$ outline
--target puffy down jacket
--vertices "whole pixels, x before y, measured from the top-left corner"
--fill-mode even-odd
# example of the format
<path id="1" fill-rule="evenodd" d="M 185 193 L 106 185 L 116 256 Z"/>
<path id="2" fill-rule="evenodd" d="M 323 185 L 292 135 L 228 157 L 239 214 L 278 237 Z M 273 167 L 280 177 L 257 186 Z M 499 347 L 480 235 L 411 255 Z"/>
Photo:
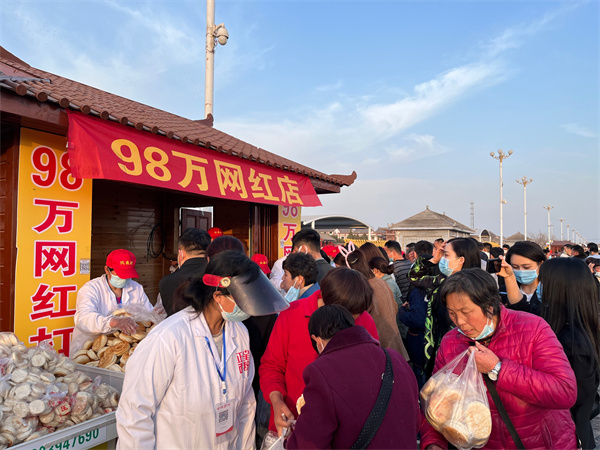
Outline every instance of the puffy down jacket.
<path id="1" fill-rule="evenodd" d="M 502 367 L 496 385 L 499 395 L 526 449 L 576 449 L 577 445 L 574 425 L 569 409 L 576 402 L 577 388 L 575 377 L 564 351 L 556 336 L 547 323 L 539 317 L 525 312 L 513 311 L 501 307 L 499 325 L 488 346 L 502 361 Z M 472 340 L 453 329 L 444 336 L 436 358 L 434 373 L 470 346 Z M 516 447 L 488 392 L 492 421 L 492 432 L 488 442 L 484 448 L 497 449 L 512 449 Z M 434 444 L 446 449 L 449 443 L 427 421 L 422 414 L 421 425 L 421 449 Z"/>

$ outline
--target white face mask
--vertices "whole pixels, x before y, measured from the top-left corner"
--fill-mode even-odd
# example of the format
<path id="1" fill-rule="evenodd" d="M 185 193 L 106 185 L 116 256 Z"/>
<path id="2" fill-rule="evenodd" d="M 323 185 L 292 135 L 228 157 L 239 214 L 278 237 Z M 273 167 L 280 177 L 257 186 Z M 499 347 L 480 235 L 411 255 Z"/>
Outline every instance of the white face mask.
<path id="1" fill-rule="evenodd" d="M 109 282 L 111 285 L 117 289 L 121 289 L 125 287 L 129 279 L 123 279 L 114 274 L 111 273 L 111 278 L 110 276 Z"/>
<path id="2" fill-rule="evenodd" d="M 226 297 L 235 304 L 233 312 L 226 312 L 220 304 L 218 304 L 221 310 L 221 315 L 225 321 L 234 322 L 241 322 L 245 320 L 250 317 L 250 315 L 241 310 L 235 301 L 231 297 L 227 296 Z"/>
<path id="3" fill-rule="evenodd" d="M 290 303 L 298 299 L 300 295 L 300 289 L 296 287 L 295 286 L 296 282 L 295 281 L 297 279 L 294 279 L 294 283 L 289 289 L 285 295 L 285 299 Z"/>
<path id="4" fill-rule="evenodd" d="M 475 341 L 487 338 L 489 336 L 494 332 L 493 322 L 492 319 L 488 319 L 488 324 L 487 322 L 483 329 L 477 337 L 471 339 L 475 340 Z M 457 328 L 460 333 L 466 336 L 462 331 L 460 328 Z"/>

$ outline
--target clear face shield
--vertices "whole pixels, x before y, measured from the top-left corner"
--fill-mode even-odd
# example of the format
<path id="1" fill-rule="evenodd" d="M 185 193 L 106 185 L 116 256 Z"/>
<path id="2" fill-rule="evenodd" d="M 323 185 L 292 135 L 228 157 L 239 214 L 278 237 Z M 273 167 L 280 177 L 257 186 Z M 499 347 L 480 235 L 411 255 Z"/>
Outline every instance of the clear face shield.
<path id="1" fill-rule="evenodd" d="M 251 274 L 243 274 L 232 277 L 222 277 L 217 275 L 205 274 L 202 280 L 206 285 L 221 288 L 225 288 L 242 311 L 253 316 L 262 316 L 281 312 L 289 307 L 288 303 L 275 288 L 263 272 L 259 271 L 257 278 L 249 282 Z"/>

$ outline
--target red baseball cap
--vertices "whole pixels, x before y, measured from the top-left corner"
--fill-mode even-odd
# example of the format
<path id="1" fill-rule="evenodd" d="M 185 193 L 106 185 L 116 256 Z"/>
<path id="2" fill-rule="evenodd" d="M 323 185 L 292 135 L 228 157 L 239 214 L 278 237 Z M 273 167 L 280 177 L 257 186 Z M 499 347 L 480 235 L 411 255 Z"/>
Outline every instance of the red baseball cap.
<path id="1" fill-rule="evenodd" d="M 136 259 L 135 255 L 129 251 L 124 249 L 118 249 L 113 251 L 107 256 L 106 265 L 115 272 L 118 277 L 123 279 L 130 278 L 138 278 L 139 276 L 135 269 Z"/>
<path id="2" fill-rule="evenodd" d="M 321 248 L 330 258 L 334 258 L 339 254 L 339 250 L 338 246 L 332 245 L 328 245 Z"/>
<path id="3" fill-rule="evenodd" d="M 271 271 L 269 268 L 268 263 L 268 259 L 265 255 L 261 254 L 254 254 L 251 259 L 253 261 L 258 264 L 262 271 L 267 275 L 271 273 Z"/>
<path id="4" fill-rule="evenodd" d="M 223 231 L 219 228 L 215 227 L 213 227 L 207 230 L 208 234 L 212 237 L 210 238 L 214 240 L 214 239 L 223 235 Z"/>

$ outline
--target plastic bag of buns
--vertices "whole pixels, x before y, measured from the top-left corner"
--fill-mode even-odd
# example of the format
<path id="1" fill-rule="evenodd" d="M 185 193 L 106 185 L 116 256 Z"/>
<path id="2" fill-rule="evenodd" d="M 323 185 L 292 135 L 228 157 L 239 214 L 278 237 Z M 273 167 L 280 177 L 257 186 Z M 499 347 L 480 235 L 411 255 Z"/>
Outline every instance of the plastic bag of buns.
<path id="1" fill-rule="evenodd" d="M 474 353 L 469 353 L 467 349 L 433 375 L 420 391 L 421 406 L 428 422 L 454 446 L 459 449 L 481 448 L 487 443 L 492 429 L 491 415 L 485 387 L 481 374 L 477 370 Z"/>

